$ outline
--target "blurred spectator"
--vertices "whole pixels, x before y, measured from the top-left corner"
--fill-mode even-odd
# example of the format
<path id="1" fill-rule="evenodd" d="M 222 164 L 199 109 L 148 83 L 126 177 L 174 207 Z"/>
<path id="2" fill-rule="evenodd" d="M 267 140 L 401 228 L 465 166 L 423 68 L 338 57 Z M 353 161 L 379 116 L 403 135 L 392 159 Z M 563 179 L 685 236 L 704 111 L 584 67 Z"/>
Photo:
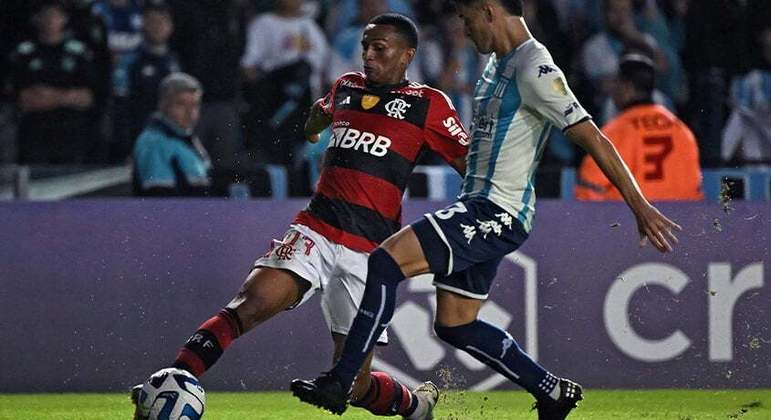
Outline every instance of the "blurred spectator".
<path id="1" fill-rule="evenodd" d="M 745 75 L 734 80 L 732 87 L 731 102 L 733 109 L 727 124 L 723 132 L 722 157 L 724 162 L 759 164 L 771 165 L 771 26 L 767 26 L 760 34 L 761 55 L 763 60 L 762 64 Z"/>
<path id="2" fill-rule="evenodd" d="M 333 34 L 337 34 L 354 24 L 360 18 L 360 0 L 339 0 L 333 14 L 330 18 L 332 22 L 328 29 L 328 33 Z M 408 0 L 381 0 L 386 11 L 398 13 L 405 15 L 411 18 L 415 18 L 416 16 L 412 3 Z"/>
<path id="3" fill-rule="evenodd" d="M 700 141 L 703 165 L 708 166 L 718 166 L 721 161 L 721 137 L 727 112 L 725 99 L 729 94 L 728 83 L 740 73 L 749 70 L 755 51 L 751 34 L 763 19 L 768 20 L 771 15 L 771 3 L 767 0 L 700 0 L 691 4 L 686 15 L 686 29 L 685 46 L 683 50 L 683 61 L 690 76 L 690 87 L 691 97 L 688 113 L 689 121 Z"/>
<path id="4" fill-rule="evenodd" d="M 682 44 L 673 34 L 667 20 L 659 8 L 655 0 L 635 0 L 635 21 L 642 32 L 649 34 L 655 39 L 658 49 L 662 55 L 661 59 L 657 62 L 658 66 L 657 88 L 665 95 L 677 104 L 683 104 L 687 98 L 687 91 L 682 63 L 679 54 Z"/>
<path id="5" fill-rule="evenodd" d="M 184 73 L 174 73 L 164 78 L 160 85 L 158 111 L 148 122 L 146 127 L 137 140 L 134 149 L 134 185 L 136 194 L 146 196 L 160 196 L 205 195 L 210 184 L 209 174 L 210 162 L 207 153 L 193 132 L 199 118 L 202 94 L 201 84 L 194 78 Z"/>
<path id="6" fill-rule="evenodd" d="M 0 4 L 0 163 L 13 163 L 17 161 L 16 138 L 16 129 L 15 98 L 10 83 L 11 67 L 10 56 L 19 43 L 33 35 L 30 25 L 30 18 L 34 12 L 29 0 L 2 0 Z"/>
<path id="7" fill-rule="evenodd" d="M 568 38 L 565 32 L 561 29 L 559 18 L 555 9 L 550 1 L 538 0 L 524 0 L 523 5 L 524 17 L 528 26 L 534 37 L 547 46 L 556 64 L 562 68 L 569 68 L 572 61 L 572 49 Z"/>
<path id="8" fill-rule="evenodd" d="M 117 64 L 123 56 L 135 50 L 140 44 L 142 40 L 142 8 L 138 1 L 134 0 L 95 0 L 92 7 L 94 15 L 102 19 L 107 29 L 108 46 L 113 55 L 113 62 Z M 116 93 L 120 95 L 125 95 L 125 92 L 120 91 Z"/>
<path id="9" fill-rule="evenodd" d="M 614 100 L 623 112 L 604 127 L 603 131 L 613 143 L 628 166 L 646 197 L 651 200 L 702 200 L 701 173 L 697 143 L 689 128 L 673 114 L 663 107 L 653 103 L 652 96 L 655 84 L 655 70 L 653 62 L 643 55 L 631 54 L 623 57 L 620 64 L 619 75 L 613 91 Z M 622 196 L 604 175 L 597 164 L 590 156 L 585 156 L 579 171 L 579 184 L 576 189 L 577 198 L 583 200 L 622 200 Z"/>
<path id="10" fill-rule="evenodd" d="M 419 48 L 425 50 L 418 56 L 427 61 L 435 61 L 436 65 L 424 64 L 425 76 L 428 83 L 446 93 L 452 101 L 465 127 L 469 129 L 471 120 L 473 91 L 484 64 L 471 41 L 465 35 L 463 23 L 454 13 L 445 15 L 439 19 L 440 27 L 437 35 L 432 39 L 425 40 Z M 433 49 L 438 52 L 438 57 L 432 60 L 427 60 L 425 51 Z M 423 31 L 426 37 L 430 37 L 430 31 Z"/>
<path id="11" fill-rule="evenodd" d="M 171 49 L 177 53 L 182 69 L 200 81 L 204 90 L 200 121 L 195 131 L 211 155 L 213 168 L 230 169 L 239 165 L 243 148 L 243 139 L 237 101 L 240 87 L 239 62 L 243 48 L 243 35 L 241 17 L 242 9 L 239 0 L 167 0 L 172 9 L 175 28 L 171 43 Z"/>
<path id="12" fill-rule="evenodd" d="M 93 14 L 103 21 L 107 29 L 108 46 L 112 57 L 113 68 L 117 70 L 124 59 L 142 43 L 142 10 L 139 0 L 96 0 L 92 5 Z M 112 76 L 111 119 L 111 134 L 108 155 L 111 162 L 119 162 L 125 159 L 126 155 L 127 145 L 131 143 L 131 116 L 128 103 L 128 93 L 125 83 L 120 83 L 121 77 L 113 72 Z"/>
<path id="13" fill-rule="evenodd" d="M 278 0 L 275 11 L 259 15 L 249 24 L 246 49 L 241 61 L 242 68 L 248 82 L 246 98 L 251 108 L 247 119 L 248 139 L 264 158 L 274 163 L 290 163 L 297 147 L 304 144 L 302 129 L 312 98 L 320 96 L 322 73 L 328 62 L 328 45 L 324 35 L 316 22 L 302 14 L 302 0 Z"/>
<path id="14" fill-rule="evenodd" d="M 104 21 L 94 13 L 94 0 L 70 0 L 70 21 L 69 30 L 73 37 L 86 44 L 93 56 L 94 76 L 95 74 L 93 117 L 97 122 L 101 138 L 109 139 L 111 134 L 110 115 L 109 111 L 113 92 L 113 56 L 108 44 L 108 32 Z M 95 153 L 95 160 L 102 162 L 107 160 L 109 152 L 108 147 L 109 142 L 103 142 L 100 148 Z"/>
<path id="15" fill-rule="evenodd" d="M 177 56 L 170 48 L 168 42 L 173 32 L 173 23 L 170 10 L 164 3 L 154 3 L 146 5 L 143 13 L 144 27 L 143 43 L 137 50 L 127 55 L 116 70 L 117 81 L 128 93 L 129 126 L 131 142 L 122 146 L 121 154 L 128 156 L 133 145 L 133 141 L 142 129 L 148 117 L 156 108 L 158 101 L 158 88 L 160 83 L 167 75 L 181 71 Z"/>
<path id="16" fill-rule="evenodd" d="M 582 71 L 589 79 L 594 89 L 594 109 L 600 109 L 606 98 L 610 97 L 613 81 L 617 71 L 619 57 L 626 52 L 638 52 L 654 58 L 659 68 L 666 68 L 666 61 L 654 38 L 650 35 L 642 32 L 634 21 L 632 0 L 605 0 L 604 16 L 606 29 L 594 35 L 586 42 L 581 53 L 582 57 Z"/>
<path id="17" fill-rule="evenodd" d="M 45 1 L 33 18 L 37 31 L 37 39 L 21 42 L 11 56 L 11 85 L 16 95 L 20 116 L 17 140 L 20 163 L 84 163 L 100 141 L 91 109 L 94 103 L 94 65 L 91 54 L 86 45 L 70 36 L 66 31 L 69 16 L 63 5 L 56 1 Z"/>

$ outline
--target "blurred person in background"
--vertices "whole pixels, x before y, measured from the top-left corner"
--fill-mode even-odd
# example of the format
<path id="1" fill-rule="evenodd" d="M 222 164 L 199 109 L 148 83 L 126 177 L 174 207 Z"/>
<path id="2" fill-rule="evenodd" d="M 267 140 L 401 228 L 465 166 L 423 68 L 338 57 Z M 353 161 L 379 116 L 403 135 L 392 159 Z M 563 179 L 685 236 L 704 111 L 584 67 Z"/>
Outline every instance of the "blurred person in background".
<path id="1" fill-rule="evenodd" d="M 440 25 L 433 38 L 424 41 L 425 49 L 436 49 L 437 56 L 433 59 L 436 63 L 424 65 L 426 79 L 449 96 L 455 106 L 464 126 L 471 127 L 472 101 L 472 96 L 478 77 L 482 70 L 482 60 L 471 42 L 466 38 L 462 21 L 453 14 L 447 13 L 439 20 Z"/>
<path id="2" fill-rule="evenodd" d="M 125 156 L 129 155 L 133 146 L 133 141 L 140 132 L 150 114 L 155 110 L 158 103 L 158 88 L 161 81 L 169 74 L 182 71 L 176 54 L 171 50 L 169 43 L 174 27 L 170 9 L 165 3 L 156 1 L 145 5 L 143 12 L 144 27 L 143 43 L 134 51 L 126 56 L 121 62 L 115 72 L 117 81 L 128 93 L 129 137 L 133 140 L 123 146 L 119 153 Z"/>
<path id="3" fill-rule="evenodd" d="M 122 78 L 114 72 L 119 69 L 120 63 L 132 52 L 140 46 L 143 35 L 142 30 L 143 24 L 142 5 L 139 0 L 95 0 L 92 6 L 92 13 L 104 22 L 107 32 L 107 42 L 111 57 L 113 72 L 111 76 L 110 116 L 111 122 L 111 131 L 108 155 L 108 160 L 112 162 L 121 162 L 127 157 L 125 153 L 132 141 L 131 134 L 131 116 L 128 103 L 129 92 L 125 83 L 121 83 Z"/>
<path id="4" fill-rule="evenodd" d="M 331 34 L 337 34 L 359 21 L 361 14 L 360 10 L 363 6 L 361 0 L 337 0 L 337 5 L 330 14 L 328 28 L 327 32 Z M 404 15 L 415 19 L 415 9 L 411 0 L 381 0 L 382 6 L 384 10 Z"/>
<path id="5" fill-rule="evenodd" d="M 732 85 L 730 103 L 733 109 L 723 133 L 722 160 L 726 163 L 764 165 L 771 166 L 771 25 L 767 25 L 758 35 L 760 46 L 760 63 L 745 75 L 737 78 Z"/>
<path id="6" fill-rule="evenodd" d="M 229 178 L 227 172 L 242 165 L 253 164 L 242 154 L 244 147 L 238 104 L 240 88 L 239 60 L 243 50 L 242 0 L 167 0 L 167 4 L 171 7 L 174 24 L 174 32 L 171 39 L 171 49 L 178 55 L 181 68 L 201 82 L 204 92 L 202 100 L 200 120 L 195 131 L 206 149 L 210 153 L 215 181 L 220 177 Z M 215 183 L 227 185 L 230 180 L 226 179 Z"/>
<path id="7" fill-rule="evenodd" d="M 11 64 L 10 58 L 12 53 L 20 42 L 29 37 L 32 32 L 30 22 L 30 18 L 34 11 L 33 6 L 28 0 L 2 0 L 0 4 L 0 164 L 7 163 L 15 163 L 17 159 L 16 140 L 16 127 L 15 99 L 12 86 L 10 86 Z"/>
<path id="8" fill-rule="evenodd" d="M 687 119 L 699 140 L 703 166 L 718 166 L 722 163 L 721 156 L 722 131 L 729 111 L 727 98 L 730 94 L 730 81 L 748 70 L 760 55 L 753 36 L 763 26 L 762 22 L 771 16 L 771 3 L 767 0 L 698 0 L 691 3 L 685 15 L 685 43 L 682 51 L 683 61 L 689 75 L 690 100 L 687 112 Z"/>
<path id="9" fill-rule="evenodd" d="M 278 0 L 274 11 L 256 16 L 248 25 L 246 47 L 240 63 L 246 80 L 245 97 L 250 106 L 246 121 L 249 146 L 257 150 L 258 158 L 271 163 L 290 164 L 297 150 L 303 145 L 302 126 L 313 98 L 320 95 L 323 72 L 328 63 L 329 47 L 325 36 L 315 21 L 302 13 L 303 0 Z"/>
<path id="10" fill-rule="evenodd" d="M 209 176 L 210 163 L 208 155 L 193 131 L 199 119 L 202 94 L 202 87 L 196 79 L 184 73 L 173 73 L 163 79 L 159 88 L 158 112 L 153 115 L 137 140 L 133 150 L 134 168 L 133 175 L 135 194 L 142 196 L 197 196 L 206 195 L 211 182 Z"/>
<path id="11" fill-rule="evenodd" d="M 97 83 L 94 76 L 95 70 L 92 54 L 85 44 L 75 39 L 67 33 L 68 14 L 64 4 L 58 1 L 51 0 L 43 2 L 32 18 L 37 31 L 37 38 L 19 43 L 10 57 L 10 85 L 15 95 L 20 115 L 17 139 L 20 163 L 75 164 L 88 162 L 90 154 L 98 147 L 101 141 L 92 109 L 95 102 L 94 94 Z"/>
<path id="12" fill-rule="evenodd" d="M 701 187 L 702 178 L 697 141 L 688 126 L 664 107 L 654 103 L 653 97 L 656 75 L 654 62 L 639 53 L 622 56 L 618 78 L 614 84 L 613 99 L 621 113 L 601 129 L 614 145 L 636 179 L 645 197 L 651 200 L 700 200 L 704 199 Z M 579 170 L 579 183 L 576 188 L 576 197 L 581 200 L 623 200 L 622 195 L 611 183 L 591 156 L 586 155 Z"/>
<path id="13" fill-rule="evenodd" d="M 94 153 L 94 162 L 104 162 L 108 161 L 110 141 L 112 133 L 110 108 L 112 103 L 113 83 L 113 57 L 108 42 L 108 32 L 107 27 L 102 17 L 96 15 L 93 6 L 96 0 L 69 0 L 70 21 L 69 30 L 74 37 L 85 44 L 91 50 L 93 58 L 95 79 L 94 94 L 93 117 L 97 121 L 100 135 L 105 140 Z"/>
<path id="14" fill-rule="evenodd" d="M 593 105 L 596 110 L 602 109 L 606 100 L 610 98 L 614 79 L 618 70 L 619 57 L 627 52 L 638 52 L 653 58 L 659 68 L 666 68 L 666 59 L 653 36 L 643 32 L 635 22 L 633 4 L 633 0 L 604 0 L 604 7 L 605 29 L 597 33 L 587 40 L 581 52 L 581 72 L 587 76 L 593 89 Z"/>

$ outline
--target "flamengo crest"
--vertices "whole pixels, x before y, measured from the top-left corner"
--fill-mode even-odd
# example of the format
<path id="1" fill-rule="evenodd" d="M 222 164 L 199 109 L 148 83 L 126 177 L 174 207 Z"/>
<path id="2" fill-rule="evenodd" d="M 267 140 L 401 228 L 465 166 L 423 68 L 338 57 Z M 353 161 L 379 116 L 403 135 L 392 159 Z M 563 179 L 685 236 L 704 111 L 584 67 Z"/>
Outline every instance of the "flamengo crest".
<path id="1" fill-rule="evenodd" d="M 404 115 L 411 106 L 407 102 L 400 98 L 398 98 L 393 100 L 386 104 L 385 108 L 388 113 L 388 116 L 394 118 L 401 120 L 405 119 Z"/>

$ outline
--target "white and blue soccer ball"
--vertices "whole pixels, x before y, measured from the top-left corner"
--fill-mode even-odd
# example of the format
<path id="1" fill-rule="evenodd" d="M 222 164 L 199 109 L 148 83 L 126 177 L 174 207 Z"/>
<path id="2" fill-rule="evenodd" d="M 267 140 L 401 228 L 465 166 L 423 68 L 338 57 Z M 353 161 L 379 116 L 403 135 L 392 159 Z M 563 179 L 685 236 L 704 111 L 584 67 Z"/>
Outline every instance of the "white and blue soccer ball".
<path id="1" fill-rule="evenodd" d="M 176 368 L 167 368 L 159 371 L 150 376 L 143 386 L 138 399 L 139 410 L 141 415 L 149 420 L 199 420 L 203 416 L 205 407 L 205 392 L 196 377 L 184 370 Z"/>

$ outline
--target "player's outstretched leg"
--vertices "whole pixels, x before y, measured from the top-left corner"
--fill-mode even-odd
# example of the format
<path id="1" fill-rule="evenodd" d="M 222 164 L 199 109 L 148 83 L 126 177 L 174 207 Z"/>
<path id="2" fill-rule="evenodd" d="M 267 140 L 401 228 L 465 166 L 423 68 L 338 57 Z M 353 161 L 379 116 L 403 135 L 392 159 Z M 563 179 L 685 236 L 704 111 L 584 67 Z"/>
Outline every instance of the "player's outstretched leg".
<path id="1" fill-rule="evenodd" d="M 311 285 L 289 271 L 266 267 L 261 267 L 252 271 L 245 281 L 240 292 L 236 296 L 226 307 L 200 325 L 179 351 L 172 366 L 189 372 L 198 378 L 216 363 L 233 341 L 259 324 L 297 303 Z M 141 385 L 132 388 L 132 402 L 137 405 L 134 397 L 135 388 L 141 390 Z"/>
<path id="2" fill-rule="evenodd" d="M 582 398 L 582 390 L 580 386 L 568 380 L 559 378 L 547 371 L 522 350 L 508 333 L 479 319 L 468 324 L 452 327 L 435 325 L 435 331 L 440 338 L 457 348 L 465 351 L 475 358 L 524 388 L 535 397 L 540 420 L 563 420 Z"/>
<path id="3" fill-rule="evenodd" d="M 406 278 L 397 262 L 381 247 L 370 254 L 368 261 L 368 271 L 365 289 L 358 313 L 349 331 L 341 358 L 332 370 L 313 380 L 294 379 L 290 385 L 294 395 L 302 401 L 328 410 L 336 414 L 342 414 L 345 410 L 350 397 L 350 390 L 354 380 L 375 343 L 392 318 L 395 306 L 395 296 L 398 283 Z"/>
<path id="4" fill-rule="evenodd" d="M 432 413 L 439 396 L 439 389 L 431 382 L 425 382 L 412 391 L 391 376 L 383 372 L 371 372 L 370 377 L 370 385 L 366 392 L 359 398 L 351 401 L 351 405 L 365 409 L 378 416 L 401 416 L 406 419 L 413 420 L 425 420 L 433 418 Z"/>

